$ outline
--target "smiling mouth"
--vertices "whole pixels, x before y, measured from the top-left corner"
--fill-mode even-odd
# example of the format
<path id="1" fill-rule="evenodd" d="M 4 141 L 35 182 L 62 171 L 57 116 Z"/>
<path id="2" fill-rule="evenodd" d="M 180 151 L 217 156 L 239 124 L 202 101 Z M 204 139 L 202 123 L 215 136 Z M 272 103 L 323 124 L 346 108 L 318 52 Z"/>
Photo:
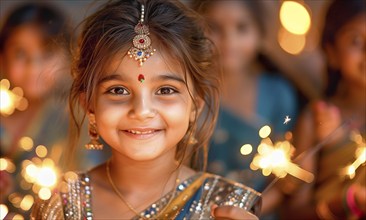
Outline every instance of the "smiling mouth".
<path id="1" fill-rule="evenodd" d="M 151 130 L 143 130 L 145 131 L 137 130 L 124 130 L 127 132 L 132 134 L 141 135 L 151 134 L 155 132 L 159 131 L 161 130 L 157 130 L 153 129 Z"/>
<path id="2" fill-rule="evenodd" d="M 146 139 L 151 138 L 158 134 L 163 130 L 159 129 L 152 129 L 148 128 L 150 129 L 131 129 L 123 130 L 124 133 L 129 136 L 135 139 Z"/>

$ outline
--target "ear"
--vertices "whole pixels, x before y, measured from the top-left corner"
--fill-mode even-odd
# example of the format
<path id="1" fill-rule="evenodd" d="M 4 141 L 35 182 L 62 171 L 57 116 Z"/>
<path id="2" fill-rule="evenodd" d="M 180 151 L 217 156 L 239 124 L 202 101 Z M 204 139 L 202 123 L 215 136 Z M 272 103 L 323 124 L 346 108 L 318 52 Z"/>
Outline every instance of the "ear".
<path id="1" fill-rule="evenodd" d="M 325 51 L 326 57 L 330 67 L 335 70 L 339 68 L 338 63 L 338 59 L 335 46 L 328 43 L 325 47 Z"/>
<path id="2" fill-rule="evenodd" d="M 196 105 L 192 105 L 191 113 L 190 114 L 190 122 L 194 122 L 197 116 L 198 117 L 200 115 L 203 109 L 204 105 L 204 101 L 200 97 L 196 99 L 195 102 Z"/>
<path id="3" fill-rule="evenodd" d="M 79 102 L 84 111 L 89 115 L 90 113 L 94 113 L 94 111 L 91 107 L 87 105 L 86 96 L 85 92 L 82 92 L 79 96 Z"/>

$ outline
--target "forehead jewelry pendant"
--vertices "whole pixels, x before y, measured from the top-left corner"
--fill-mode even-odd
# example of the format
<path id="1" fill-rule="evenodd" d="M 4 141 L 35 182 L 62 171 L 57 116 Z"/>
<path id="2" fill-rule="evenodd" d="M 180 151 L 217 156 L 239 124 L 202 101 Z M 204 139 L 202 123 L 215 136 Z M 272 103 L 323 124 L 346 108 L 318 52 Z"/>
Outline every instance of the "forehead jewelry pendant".
<path id="1" fill-rule="evenodd" d="M 137 35 L 133 38 L 133 46 L 129 49 L 128 54 L 130 58 L 134 58 L 139 64 L 139 66 L 142 66 L 145 61 L 151 56 L 153 55 L 156 50 L 151 47 L 151 40 L 149 36 L 149 30 L 148 26 L 144 24 L 144 5 L 142 5 L 141 8 L 141 18 L 138 24 L 135 26 L 134 30 Z M 140 82 L 140 78 L 139 76 L 139 80 Z"/>

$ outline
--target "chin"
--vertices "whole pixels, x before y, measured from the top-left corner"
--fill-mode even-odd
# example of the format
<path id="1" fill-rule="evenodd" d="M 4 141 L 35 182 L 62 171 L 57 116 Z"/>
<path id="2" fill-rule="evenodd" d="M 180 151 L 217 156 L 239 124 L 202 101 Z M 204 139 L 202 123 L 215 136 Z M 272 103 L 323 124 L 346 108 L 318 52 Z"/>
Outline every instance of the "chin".
<path id="1" fill-rule="evenodd" d="M 161 145 L 161 141 L 160 144 L 156 143 L 127 143 L 120 146 L 127 146 L 127 148 L 121 150 L 120 152 L 125 156 L 131 159 L 131 160 L 143 162 L 141 161 L 149 161 L 154 160 L 165 154 L 170 151 L 171 148 Z"/>

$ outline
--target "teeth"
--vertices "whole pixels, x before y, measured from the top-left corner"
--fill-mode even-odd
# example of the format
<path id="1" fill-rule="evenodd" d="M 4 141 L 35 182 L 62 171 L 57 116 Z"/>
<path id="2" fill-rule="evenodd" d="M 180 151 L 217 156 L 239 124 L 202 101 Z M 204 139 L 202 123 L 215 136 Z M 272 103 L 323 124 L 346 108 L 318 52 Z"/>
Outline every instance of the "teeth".
<path id="1" fill-rule="evenodd" d="M 153 132 L 156 130 L 143 131 L 131 130 L 127 130 L 129 133 L 141 135 L 154 133 Z"/>

